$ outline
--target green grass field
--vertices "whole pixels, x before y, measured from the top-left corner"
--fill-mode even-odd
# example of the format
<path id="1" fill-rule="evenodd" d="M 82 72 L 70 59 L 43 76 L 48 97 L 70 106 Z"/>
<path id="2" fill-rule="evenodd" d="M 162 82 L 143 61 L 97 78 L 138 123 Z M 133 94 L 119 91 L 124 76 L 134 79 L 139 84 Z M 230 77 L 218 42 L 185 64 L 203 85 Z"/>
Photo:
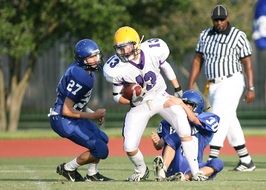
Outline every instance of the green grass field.
<path id="1" fill-rule="evenodd" d="M 113 190 L 134 190 L 138 189 L 147 190 L 169 190 L 176 189 L 181 190 L 186 189 L 204 190 L 208 189 L 215 190 L 262 190 L 266 189 L 266 156 L 258 156 L 252 155 L 254 161 L 257 167 L 256 171 L 244 173 L 229 171 L 237 164 L 238 160 L 236 156 L 228 157 L 221 156 L 225 163 L 225 168 L 213 181 L 201 182 L 155 182 L 152 167 L 152 163 L 153 157 L 146 157 L 146 162 L 150 169 L 150 177 L 148 181 L 137 183 L 131 183 L 124 181 L 128 176 L 132 174 L 132 166 L 129 160 L 125 157 L 111 157 L 101 162 L 99 169 L 101 173 L 117 180 L 112 182 L 100 182 L 72 183 L 67 181 L 61 176 L 55 173 L 55 169 L 58 164 L 69 161 L 71 158 L 62 157 L 54 158 L 33 158 L 29 159 L 23 158 L 0 158 L 0 190 L 89 190 L 93 189 L 102 190 L 104 189 Z M 6 139 L 29 138 L 59 138 L 52 130 L 20 130 L 14 133 L 0 133 L 0 139 Z M 257 129 L 251 128 L 245 128 L 244 131 L 246 135 L 266 135 L 266 129 L 264 128 Z M 107 128 L 103 130 L 110 136 L 120 136 L 121 128 L 111 129 Z M 149 136 L 154 128 L 147 128 L 143 136 Z M 79 170 L 82 175 L 86 175 L 86 167 L 84 166 Z"/>
<path id="2" fill-rule="evenodd" d="M 0 159 L 0 189 L 3 190 L 90 190 L 94 189 L 101 190 L 105 189 L 112 190 L 118 190 L 122 189 L 131 190 L 135 189 L 150 190 L 176 189 L 180 190 L 187 189 L 204 190 L 208 189 L 217 190 L 262 190 L 266 189 L 266 156 L 253 156 L 257 168 L 255 172 L 246 172 L 244 173 L 229 171 L 234 167 L 237 162 L 237 157 L 221 157 L 225 162 L 225 168 L 214 180 L 205 182 L 157 182 L 153 181 L 154 177 L 152 169 L 152 157 L 145 158 L 150 170 L 150 176 L 148 181 L 136 183 L 132 183 L 124 181 L 132 172 L 132 167 L 128 159 L 124 157 L 111 157 L 101 162 L 99 169 L 101 173 L 117 180 L 110 182 L 80 182 L 74 183 L 66 181 L 63 177 L 55 173 L 55 168 L 59 163 L 68 161 L 72 158 L 61 157 L 57 158 L 45 158 L 17 159 L 19 158 Z M 82 166 L 79 170 L 82 175 L 86 175 L 86 167 Z"/>

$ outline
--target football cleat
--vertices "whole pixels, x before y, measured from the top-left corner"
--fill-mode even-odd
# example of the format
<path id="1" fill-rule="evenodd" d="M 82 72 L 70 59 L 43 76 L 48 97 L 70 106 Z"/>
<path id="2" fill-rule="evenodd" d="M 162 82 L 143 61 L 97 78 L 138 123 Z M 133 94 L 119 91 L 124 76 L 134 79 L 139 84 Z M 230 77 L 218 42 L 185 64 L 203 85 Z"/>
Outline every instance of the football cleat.
<path id="1" fill-rule="evenodd" d="M 153 167 L 154 171 L 155 181 L 165 181 L 166 179 L 166 174 L 164 169 L 165 167 L 164 168 L 163 158 L 161 156 L 157 156 L 157 158 L 156 156 L 153 162 Z"/>
<path id="2" fill-rule="evenodd" d="M 127 181 L 133 182 L 137 182 L 146 180 L 149 176 L 149 170 L 147 166 L 144 174 L 141 174 L 139 171 L 135 170 L 135 171 L 132 175 L 127 178 Z"/>
<path id="3" fill-rule="evenodd" d="M 85 181 L 112 181 L 113 179 L 106 177 L 102 175 L 98 172 L 99 173 L 93 174 L 95 175 L 90 176 L 87 174 L 84 178 Z"/>
<path id="4" fill-rule="evenodd" d="M 237 166 L 232 170 L 236 171 L 240 171 L 242 172 L 249 171 L 253 171 L 257 168 L 256 167 L 251 159 L 251 162 L 247 164 L 240 161 L 239 162 Z"/>
<path id="5" fill-rule="evenodd" d="M 61 163 L 58 167 L 57 165 L 56 171 L 58 174 L 63 176 L 68 180 L 73 182 L 84 181 L 84 179 L 81 175 L 77 170 L 72 171 L 68 171 L 64 168 L 65 164 L 64 162 L 62 165 Z"/>

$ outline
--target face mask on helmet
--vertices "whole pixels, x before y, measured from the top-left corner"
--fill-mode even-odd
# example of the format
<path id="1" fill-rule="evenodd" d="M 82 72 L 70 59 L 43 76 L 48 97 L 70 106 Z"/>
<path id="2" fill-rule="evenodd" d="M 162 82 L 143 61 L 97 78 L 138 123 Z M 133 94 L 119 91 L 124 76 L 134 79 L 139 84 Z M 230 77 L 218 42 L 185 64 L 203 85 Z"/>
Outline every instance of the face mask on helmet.
<path id="1" fill-rule="evenodd" d="M 87 39 L 83 39 L 76 43 L 74 52 L 75 56 L 75 59 L 79 66 L 86 70 L 95 71 L 100 69 L 101 67 L 101 61 L 102 63 L 101 54 L 98 46 L 93 40 Z"/>
<path id="2" fill-rule="evenodd" d="M 185 104 L 189 104 L 192 108 L 192 111 L 197 114 L 198 114 L 198 115 L 202 113 L 204 108 L 204 100 L 202 96 L 197 92 L 193 90 L 188 90 L 183 93 L 182 99 Z"/>
<path id="3" fill-rule="evenodd" d="M 119 45 L 115 45 L 114 47 L 117 55 L 123 62 L 127 62 L 132 60 L 137 56 L 139 51 L 137 50 L 139 49 L 135 48 L 135 44 L 137 43 L 134 42 L 130 42 L 123 44 Z"/>
<path id="4" fill-rule="evenodd" d="M 96 71 L 100 70 L 102 67 L 102 57 L 99 51 L 98 53 L 94 54 L 89 57 L 84 58 L 84 63 L 83 67 L 85 70 Z"/>
<path id="5" fill-rule="evenodd" d="M 140 50 L 139 51 L 140 39 L 138 34 L 133 28 L 126 26 L 124 27 L 122 27 L 117 30 L 114 37 L 114 48 L 117 55 L 121 60 L 121 61 L 126 62 L 133 60 L 139 54 Z"/>

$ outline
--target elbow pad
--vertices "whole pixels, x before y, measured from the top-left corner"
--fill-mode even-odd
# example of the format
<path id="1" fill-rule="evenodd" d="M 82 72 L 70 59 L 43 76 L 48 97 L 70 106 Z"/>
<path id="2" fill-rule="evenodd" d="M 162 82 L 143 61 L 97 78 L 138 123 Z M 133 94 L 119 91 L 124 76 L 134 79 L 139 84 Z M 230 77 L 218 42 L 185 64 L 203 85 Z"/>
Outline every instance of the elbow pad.
<path id="1" fill-rule="evenodd" d="M 116 103 L 119 103 L 119 100 L 122 95 L 117 93 L 113 93 L 113 98 Z"/>

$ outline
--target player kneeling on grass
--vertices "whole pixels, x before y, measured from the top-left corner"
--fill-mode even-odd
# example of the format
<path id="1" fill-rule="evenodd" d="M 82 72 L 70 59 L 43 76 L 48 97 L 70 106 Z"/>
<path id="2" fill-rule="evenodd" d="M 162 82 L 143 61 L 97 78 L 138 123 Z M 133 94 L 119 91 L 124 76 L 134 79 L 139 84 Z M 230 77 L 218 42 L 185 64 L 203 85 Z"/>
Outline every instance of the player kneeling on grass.
<path id="1" fill-rule="evenodd" d="M 90 99 L 95 80 L 95 76 L 94 72 L 101 69 L 101 57 L 99 47 L 93 40 L 87 39 L 82 39 L 75 46 L 75 62 L 69 66 L 60 80 L 57 87 L 57 97 L 53 108 L 50 109 L 50 123 L 53 130 L 62 137 L 66 138 L 77 144 L 86 148 L 87 150 L 71 161 L 67 163 L 63 163 L 57 166 L 56 172 L 70 181 L 76 182 L 77 181 L 109 181 L 111 179 L 104 176 L 99 173 L 97 167 L 100 160 L 107 158 L 109 152 L 107 144 L 108 142 L 108 137 L 104 132 L 99 129 L 94 121 L 98 122 L 101 124 L 104 120 L 106 110 L 102 108 L 93 111 L 86 107 Z M 78 167 L 87 164 L 88 164 L 88 170 L 87 175 L 83 178 L 77 170 Z"/>
<path id="2" fill-rule="evenodd" d="M 193 179 L 190 170 L 187 160 L 183 152 L 180 139 L 178 135 L 168 122 L 164 120 L 161 121 L 160 125 L 157 130 L 157 133 L 152 133 L 152 139 L 154 146 L 157 150 L 163 149 L 162 156 L 157 156 L 154 160 L 154 172 L 156 181 L 186 181 L 190 180 L 203 181 L 214 178 L 218 172 L 222 170 L 224 165 L 222 161 L 218 158 L 216 158 L 206 162 L 203 162 L 203 155 L 205 147 L 207 146 L 212 138 L 213 134 L 217 131 L 219 121 L 219 117 L 217 115 L 207 112 L 203 112 L 204 108 L 204 101 L 201 95 L 197 92 L 193 90 L 188 90 L 183 93 L 182 99 L 177 98 L 177 101 L 183 108 L 186 111 L 191 128 L 191 131 L 195 145 L 195 147 L 198 147 L 198 157 L 197 157 L 201 173 L 202 173 L 201 177 L 197 179 Z"/>

